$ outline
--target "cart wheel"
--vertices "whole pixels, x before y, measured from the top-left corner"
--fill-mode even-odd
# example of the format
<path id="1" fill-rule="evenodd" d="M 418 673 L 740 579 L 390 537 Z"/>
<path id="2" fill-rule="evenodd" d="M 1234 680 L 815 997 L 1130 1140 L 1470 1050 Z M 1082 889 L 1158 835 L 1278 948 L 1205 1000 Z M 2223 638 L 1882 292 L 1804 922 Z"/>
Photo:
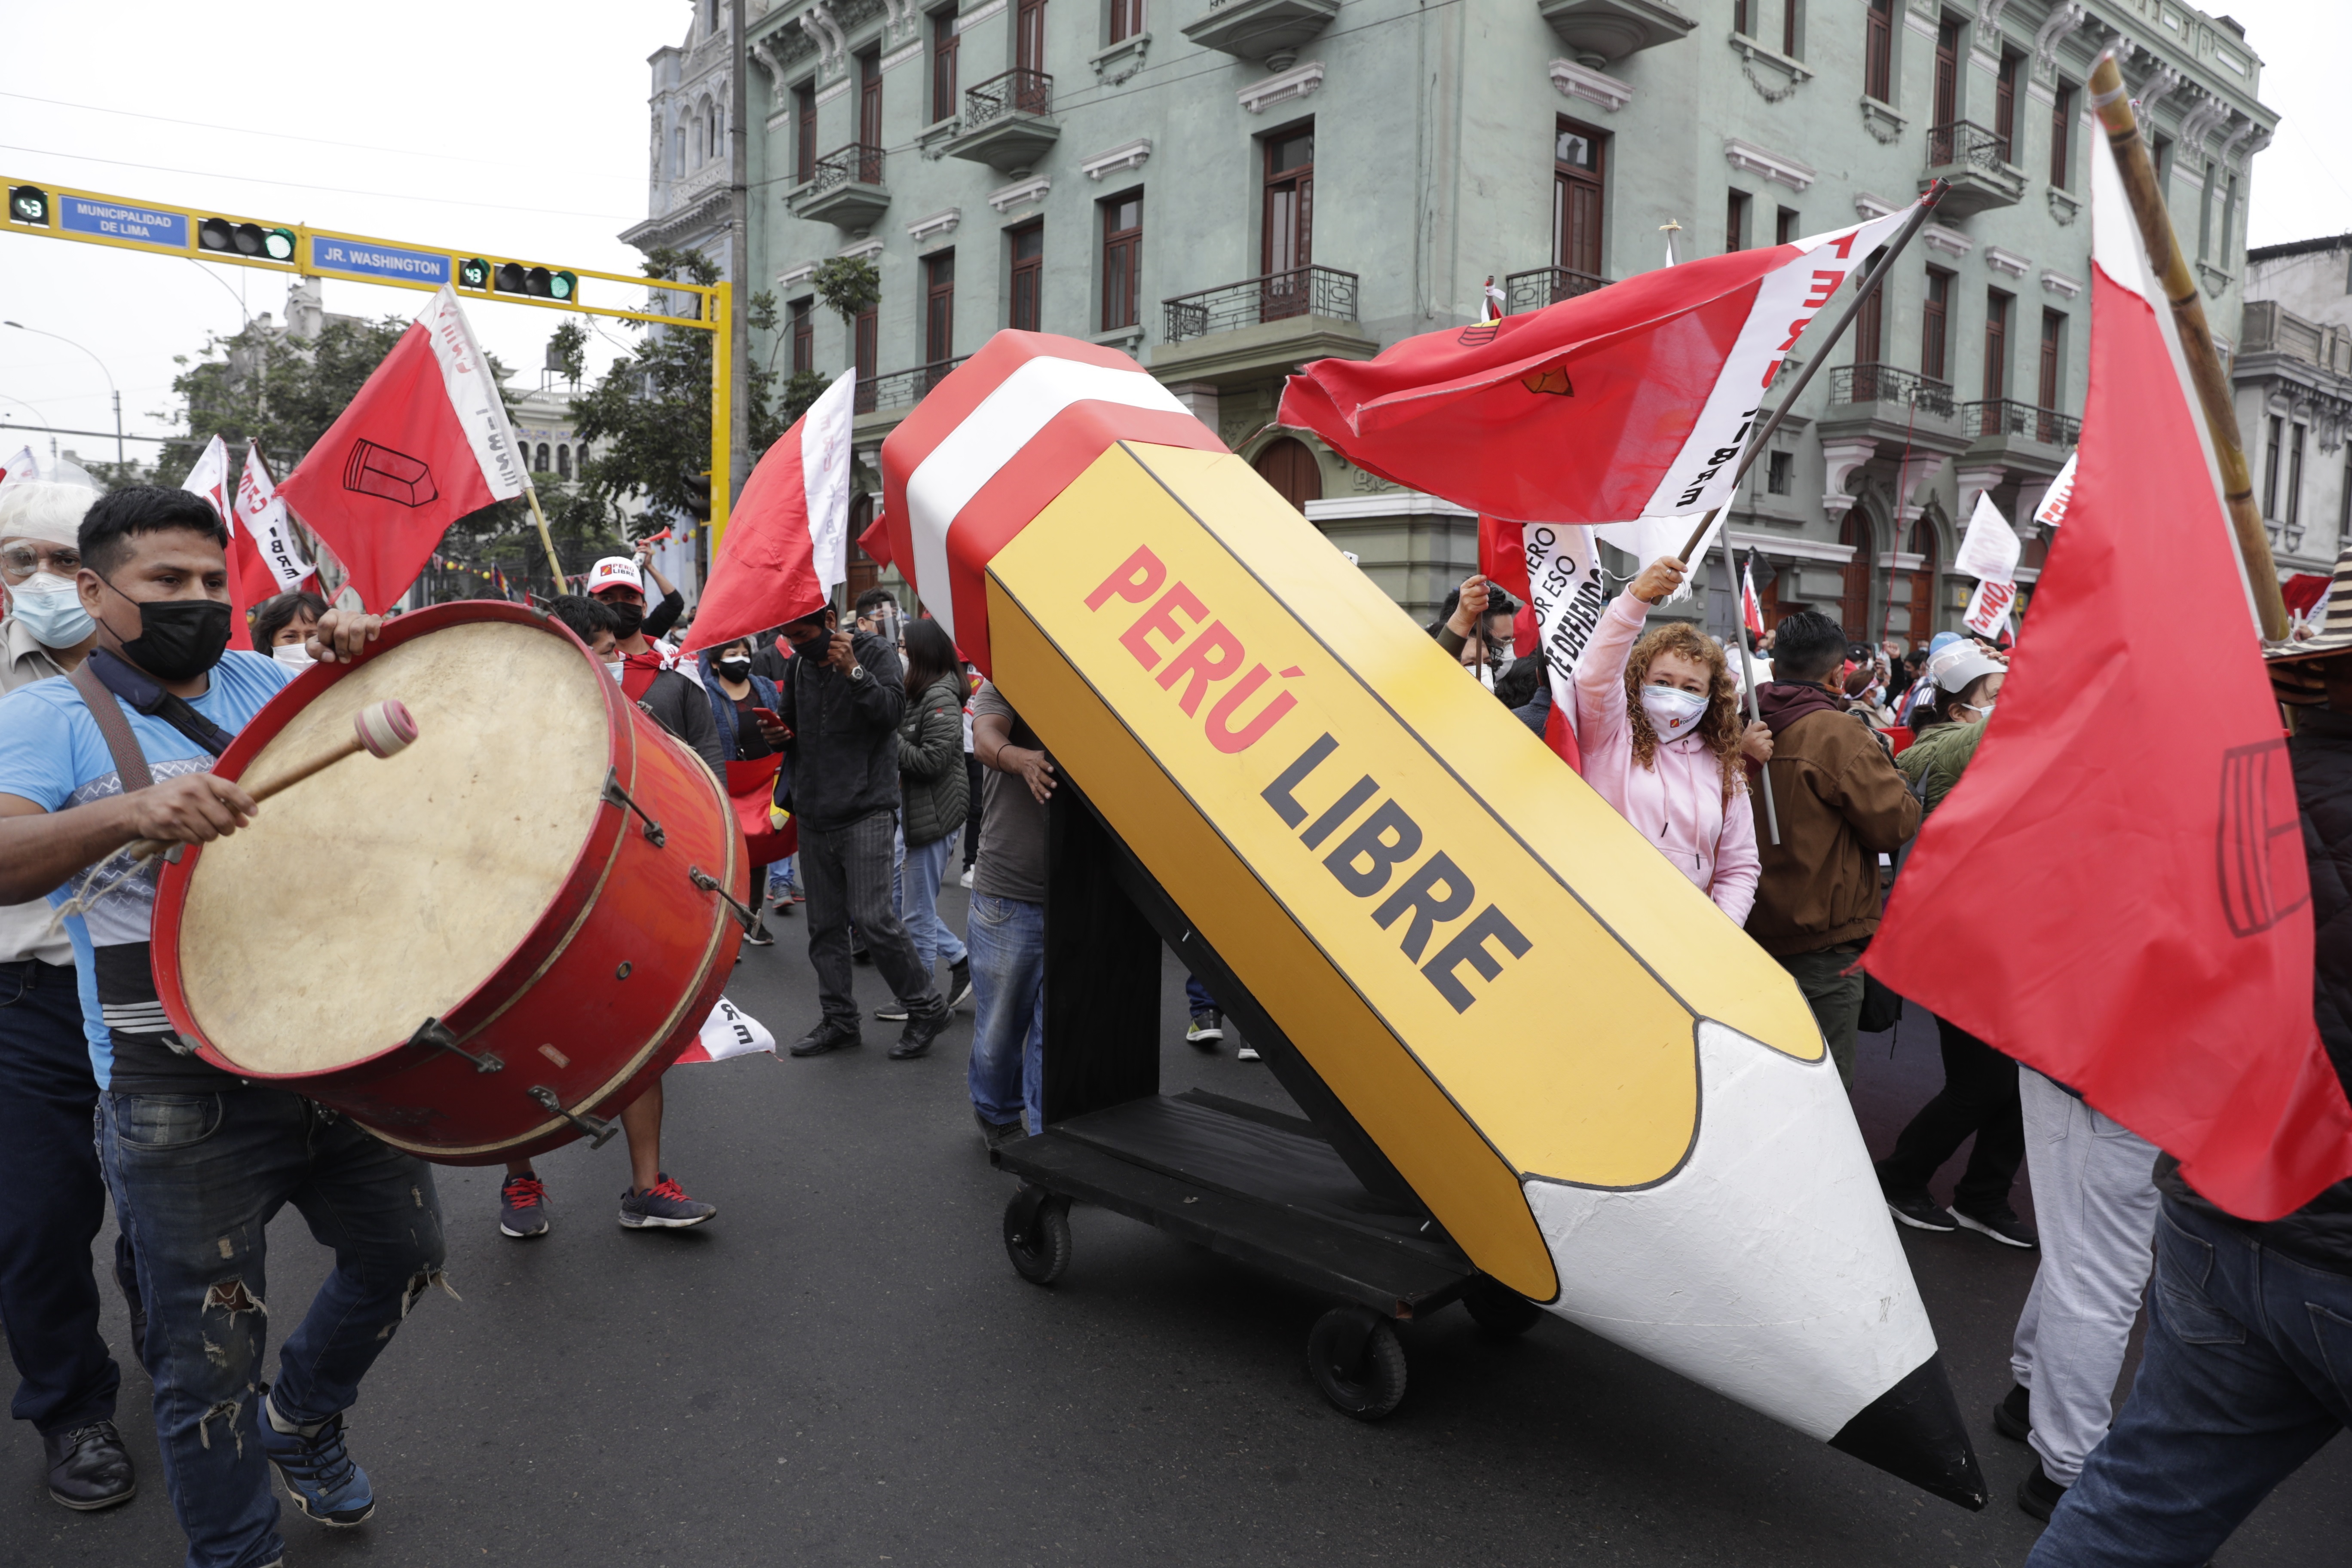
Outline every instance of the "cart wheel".
<path id="1" fill-rule="evenodd" d="M 1360 1420 L 1378 1421 L 1392 1412 L 1405 1393 L 1407 1373 L 1405 1353 L 1389 1320 L 1366 1309 L 1342 1306 L 1325 1312 L 1310 1331 L 1307 1354 L 1310 1374 L 1324 1395 L 1341 1411 Z"/>
<path id="2" fill-rule="evenodd" d="M 1072 1237 L 1067 1216 L 1069 1199 L 1043 1193 L 1040 1189 L 1024 1188 L 1008 1205 L 1003 1224 L 1006 1249 L 1015 1270 L 1025 1279 L 1041 1286 L 1054 1283 L 1066 1271 L 1072 1253 Z"/>
<path id="3" fill-rule="evenodd" d="M 1479 1328 L 1493 1335 L 1513 1337 L 1525 1333 L 1543 1317 L 1542 1308 L 1488 1277 L 1479 1276 L 1473 1280 L 1463 1297 L 1465 1306 Z"/>

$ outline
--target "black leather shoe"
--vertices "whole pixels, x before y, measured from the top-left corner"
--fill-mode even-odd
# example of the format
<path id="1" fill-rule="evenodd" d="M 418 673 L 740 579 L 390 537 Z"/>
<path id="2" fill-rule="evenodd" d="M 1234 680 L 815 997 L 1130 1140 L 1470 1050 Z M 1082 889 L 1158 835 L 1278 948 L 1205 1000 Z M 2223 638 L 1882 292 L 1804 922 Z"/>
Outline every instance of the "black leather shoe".
<path id="1" fill-rule="evenodd" d="M 821 1023 L 790 1048 L 790 1055 L 796 1058 L 811 1057 L 841 1049 L 855 1048 L 862 1046 L 862 1038 L 856 1026 L 826 1021 Z"/>
<path id="2" fill-rule="evenodd" d="M 2017 1491 L 2017 1500 L 2019 1508 L 2030 1516 L 2046 1523 L 2068 1489 L 2051 1479 L 2038 1459 L 2033 1468 L 2021 1479 Z"/>
<path id="3" fill-rule="evenodd" d="M 950 1010 L 935 998 L 932 1011 L 911 1015 L 899 1039 L 887 1053 L 891 1059 L 910 1059 L 927 1054 L 935 1039 L 943 1032 L 951 1017 Z"/>
<path id="4" fill-rule="evenodd" d="M 2030 1393 L 2024 1386 L 2013 1384 L 2011 1392 L 1993 1408 L 1992 1426 L 2000 1436 L 2020 1443 L 2028 1440 L 2031 1428 Z"/>
<path id="5" fill-rule="evenodd" d="M 113 1507 L 130 1500 L 138 1489 L 133 1465 L 112 1422 L 103 1420 L 44 1438 L 50 1495 L 60 1504 L 79 1511 L 91 1511 Z"/>

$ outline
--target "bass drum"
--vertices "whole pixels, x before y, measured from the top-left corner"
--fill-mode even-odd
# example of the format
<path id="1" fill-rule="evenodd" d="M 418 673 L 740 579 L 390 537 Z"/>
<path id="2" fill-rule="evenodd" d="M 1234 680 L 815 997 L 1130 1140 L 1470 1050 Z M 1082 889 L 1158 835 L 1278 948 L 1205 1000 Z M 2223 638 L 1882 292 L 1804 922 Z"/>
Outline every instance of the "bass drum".
<path id="1" fill-rule="evenodd" d="M 248 827 L 167 865 L 161 878 L 152 945 L 157 986 L 173 1027 L 206 1060 L 243 1078 L 291 1089 L 345 1114 L 398 1149 L 454 1165 L 501 1163 L 596 1135 L 697 1037 L 737 957 L 750 870 L 726 792 L 703 762 L 642 713 L 567 627 L 521 606 L 472 601 L 398 616 L 357 663 L 313 666 L 261 711 L 217 763 L 221 776 L 263 784 L 350 737 L 357 710 L 384 698 L 405 702 L 419 728 L 416 741 L 391 758 L 349 757 L 268 800 Z"/>

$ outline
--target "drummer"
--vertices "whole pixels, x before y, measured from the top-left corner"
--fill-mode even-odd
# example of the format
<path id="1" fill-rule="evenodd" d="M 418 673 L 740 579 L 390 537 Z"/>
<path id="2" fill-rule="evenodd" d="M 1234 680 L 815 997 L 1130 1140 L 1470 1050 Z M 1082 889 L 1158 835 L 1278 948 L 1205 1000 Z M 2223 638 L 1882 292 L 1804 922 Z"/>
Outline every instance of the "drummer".
<path id="1" fill-rule="evenodd" d="M 640 707 L 690 747 L 723 779 L 724 761 L 719 751 L 716 725 L 703 694 L 676 670 L 655 668 L 635 667 L 644 677 L 632 692 L 630 640 L 649 647 L 640 631 L 643 595 L 631 587 L 636 597 L 625 617 L 602 601 L 564 595 L 550 602 L 549 614 L 576 633 Z M 660 1144 L 664 1106 L 663 1083 L 659 1078 L 619 1115 L 631 1158 L 632 1183 L 620 1200 L 619 1223 L 625 1228 L 683 1228 L 700 1226 L 717 1215 L 717 1205 L 692 1198 L 661 1169 Z M 546 1235 L 550 1227 L 544 1184 L 528 1160 L 509 1163 L 501 1189 L 500 1231 L 512 1239 L 531 1239 Z M 616 578 L 607 568 L 635 568 L 624 558 L 606 558 L 597 563 L 590 580 Z M 700 722 L 682 729 L 667 716 L 680 712 Z M 629 640 L 616 636 L 622 622 L 629 628 Z"/>
<path id="2" fill-rule="evenodd" d="M 328 1525 L 357 1525 L 376 1506 L 368 1478 L 347 1451 L 341 1421 L 368 1370 L 443 1268 L 444 1245 L 432 1168 L 286 1089 L 254 1086 L 185 1053 L 169 1029 L 147 958 L 156 863 L 110 886 L 121 864 L 89 871 L 138 838 L 205 843 L 237 830 L 257 810 L 248 794 L 209 771 L 220 750 L 294 674 L 264 653 L 226 650 L 233 618 L 222 522 L 203 499 L 179 489 L 136 486 L 98 499 L 79 525 L 78 596 L 96 626 L 91 696 L 72 679 L 42 680 L 0 698 L 0 905 L 38 897 L 88 911 L 67 916 L 90 1057 L 100 1088 L 98 1149 L 123 1228 L 132 1238 L 149 1328 L 142 1344 L 167 1485 L 194 1563 L 268 1563 L 284 1555 L 267 1473 L 273 1465 L 301 1511 Z M 265 1300 L 266 1224 L 290 1201 L 336 1263 L 280 1351 L 274 1380 L 263 1361 L 267 1325 L 296 1322 L 289 1302 Z M 378 617 L 328 611 L 306 645 L 314 659 L 351 658 L 378 634 Z"/>

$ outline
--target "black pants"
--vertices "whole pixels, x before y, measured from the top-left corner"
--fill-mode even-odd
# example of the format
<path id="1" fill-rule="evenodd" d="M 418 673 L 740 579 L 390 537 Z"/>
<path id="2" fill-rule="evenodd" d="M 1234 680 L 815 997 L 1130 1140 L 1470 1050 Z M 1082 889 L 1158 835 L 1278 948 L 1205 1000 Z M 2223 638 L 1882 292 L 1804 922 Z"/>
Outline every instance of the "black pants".
<path id="1" fill-rule="evenodd" d="M 1882 1183 L 1890 1193 L 1922 1192 L 1932 1175 L 1972 1133 L 1976 1140 L 1969 1161 L 1954 1191 L 1954 1208 L 1979 1218 L 2007 1211 L 2009 1195 L 2024 1152 L 2017 1063 L 1978 1038 L 1941 1018 L 1937 1020 L 1946 1081 L 1943 1089 L 1920 1110 L 1898 1136 L 1893 1152 L 1877 1166 Z"/>
<path id="2" fill-rule="evenodd" d="M 800 826 L 798 862 L 802 886 L 807 896 L 809 956 L 816 975 L 824 1020 L 856 1028 L 860 1017 L 853 988 L 851 925 L 898 999 L 920 1014 L 939 1008 L 941 1001 L 892 901 L 893 848 L 897 825 L 896 813 L 885 810 L 837 829 L 820 830 L 804 822 Z"/>
<path id="3" fill-rule="evenodd" d="M 0 1310 L 12 1358 L 20 1377 L 11 1411 L 47 1436 L 113 1417 L 120 1371 L 98 1329 L 100 1299 L 90 1252 L 105 1215 L 106 1192 L 93 1135 L 97 1089 L 83 1028 L 74 968 L 28 960 L 0 964 Z M 118 1275 L 133 1280 L 128 1243 L 118 1245 Z"/>
<path id="4" fill-rule="evenodd" d="M 962 837 L 962 868 L 970 872 L 976 860 L 982 814 L 982 769 L 974 753 L 968 751 L 964 755 L 967 773 L 969 806 Z"/>

